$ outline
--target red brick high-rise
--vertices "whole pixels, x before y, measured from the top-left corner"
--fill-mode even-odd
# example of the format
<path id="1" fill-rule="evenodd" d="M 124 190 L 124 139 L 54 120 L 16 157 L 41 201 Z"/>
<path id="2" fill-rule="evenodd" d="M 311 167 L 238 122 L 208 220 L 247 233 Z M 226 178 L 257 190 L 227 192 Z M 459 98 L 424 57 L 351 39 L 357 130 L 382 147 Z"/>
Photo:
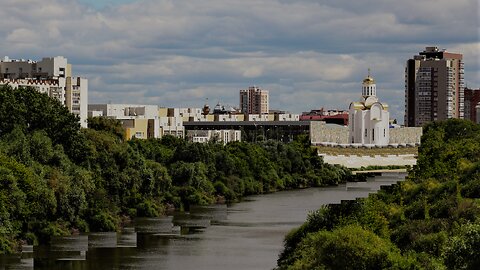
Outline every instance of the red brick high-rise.
<path id="1" fill-rule="evenodd" d="M 480 104 L 480 89 L 473 89 L 465 88 L 464 92 L 465 98 L 465 119 L 468 119 L 474 122 L 474 123 L 478 123 L 477 115 L 476 110 L 476 106 Z"/>

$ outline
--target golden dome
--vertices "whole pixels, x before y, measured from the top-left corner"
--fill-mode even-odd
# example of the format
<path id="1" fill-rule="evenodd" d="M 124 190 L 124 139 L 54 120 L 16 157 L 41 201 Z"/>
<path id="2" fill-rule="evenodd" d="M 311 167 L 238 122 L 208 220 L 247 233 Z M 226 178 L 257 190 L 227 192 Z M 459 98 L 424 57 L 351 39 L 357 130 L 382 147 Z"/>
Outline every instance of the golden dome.
<path id="1" fill-rule="evenodd" d="M 368 73 L 367 77 L 363 80 L 363 84 L 365 84 L 370 85 L 375 83 L 375 79 L 374 81 L 373 77 L 370 76 L 370 69 L 368 69 Z"/>
<path id="2" fill-rule="evenodd" d="M 368 85 L 376 83 L 375 82 L 375 80 L 369 75 L 363 80 L 363 84 L 368 84 Z"/>

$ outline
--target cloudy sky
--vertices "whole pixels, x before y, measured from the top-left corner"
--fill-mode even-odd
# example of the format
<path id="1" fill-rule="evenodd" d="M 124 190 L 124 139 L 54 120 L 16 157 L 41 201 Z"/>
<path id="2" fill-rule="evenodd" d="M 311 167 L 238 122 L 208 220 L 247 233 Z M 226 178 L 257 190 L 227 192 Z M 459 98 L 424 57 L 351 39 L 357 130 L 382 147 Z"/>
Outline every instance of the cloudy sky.
<path id="1" fill-rule="evenodd" d="M 211 106 L 219 102 L 238 107 L 238 91 L 252 85 L 270 90 L 270 109 L 282 109 L 297 113 L 320 107 L 346 109 L 350 101 L 358 99 L 361 92 L 361 82 L 370 67 L 377 82 L 377 95 L 384 101 L 390 104 L 392 117 L 403 121 L 404 95 L 404 62 L 427 46 L 434 45 L 464 54 L 466 84 L 472 88 L 480 87 L 480 30 L 478 0 L 297 0 L 183 0 L 1 0 L 0 16 L 2 24 L 0 28 L 0 56 L 38 60 L 46 56 L 64 55 L 73 66 L 74 74 L 89 78 L 89 103 L 137 103 L 176 107 L 202 107 L 207 97 Z"/>

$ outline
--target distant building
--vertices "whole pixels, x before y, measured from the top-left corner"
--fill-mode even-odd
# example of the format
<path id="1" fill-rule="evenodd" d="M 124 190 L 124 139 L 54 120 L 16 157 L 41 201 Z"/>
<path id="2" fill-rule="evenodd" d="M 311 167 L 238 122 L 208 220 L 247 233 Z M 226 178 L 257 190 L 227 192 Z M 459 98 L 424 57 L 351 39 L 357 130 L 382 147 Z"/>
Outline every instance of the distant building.
<path id="1" fill-rule="evenodd" d="M 231 107 L 226 107 L 220 103 L 216 103 L 218 104 L 214 107 L 213 114 L 217 115 L 222 114 L 235 114 L 239 113 L 235 108 Z"/>
<path id="2" fill-rule="evenodd" d="M 463 55 L 456 53 L 450 53 L 443 50 L 439 50 L 438 47 L 426 47 L 425 50 L 407 61 L 405 71 L 405 125 L 410 127 L 421 126 L 431 121 L 440 120 L 445 120 L 451 118 L 464 118 L 464 70 Z"/>
<path id="3" fill-rule="evenodd" d="M 247 114 L 269 114 L 269 93 L 267 90 L 263 90 L 255 86 L 251 86 L 246 90 L 240 90 L 240 108 L 242 113 Z"/>
<path id="4" fill-rule="evenodd" d="M 473 89 L 465 88 L 464 93 L 464 105 L 465 113 L 464 118 L 473 121 L 474 123 L 478 123 L 479 118 L 477 117 L 476 108 L 480 103 L 480 89 Z"/>
<path id="5" fill-rule="evenodd" d="M 348 125 L 348 111 L 344 110 L 324 110 L 324 108 L 322 108 L 318 110 L 312 110 L 309 112 L 303 112 L 299 120 L 304 121 L 310 120 L 311 121 L 323 121 L 330 124 Z"/>
<path id="6" fill-rule="evenodd" d="M 193 142 L 204 143 L 212 141 L 221 142 L 225 145 L 230 142 L 237 141 L 241 141 L 241 130 L 188 130 L 187 133 L 187 138 Z"/>
<path id="7" fill-rule="evenodd" d="M 376 87 L 375 80 L 369 75 L 363 80 L 362 87 L 362 96 L 360 102 L 352 102 L 349 107 L 349 140 L 351 144 L 374 145 L 385 146 L 389 144 L 389 118 L 388 105 L 379 101 L 376 95 Z"/>
<path id="8" fill-rule="evenodd" d="M 88 93 L 88 79 L 77 77 L 72 77 L 71 64 L 67 64 L 67 59 L 62 56 L 56 56 L 58 57 L 44 58 L 40 61 L 10 59 L 6 56 L 0 63 L 0 85 L 9 85 L 15 88 L 20 87 L 32 87 L 38 91 L 58 100 L 71 112 L 80 117 L 80 122 L 83 127 L 87 127 Z"/>

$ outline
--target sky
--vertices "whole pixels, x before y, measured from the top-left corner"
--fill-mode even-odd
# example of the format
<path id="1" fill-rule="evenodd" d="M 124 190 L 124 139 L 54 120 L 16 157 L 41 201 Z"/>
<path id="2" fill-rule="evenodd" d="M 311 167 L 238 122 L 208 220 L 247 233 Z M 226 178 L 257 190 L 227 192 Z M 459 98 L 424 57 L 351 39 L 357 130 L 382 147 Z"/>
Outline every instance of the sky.
<path id="1" fill-rule="evenodd" d="M 369 69 L 377 84 L 377 97 L 390 105 L 391 117 L 403 123 L 404 105 L 404 63 L 427 46 L 436 46 L 464 55 L 466 85 L 471 88 L 480 88 L 480 8 L 477 0 L 297 0 L 188 0 L 1 0 L 0 16 L 2 23 L 0 30 L 0 57 L 39 60 L 43 57 L 64 56 L 73 67 L 73 75 L 89 78 L 89 103 L 119 103 L 152 104 L 168 107 L 202 107 L 207 101 L 211 107 L 219 103 L 238 107 L 240 90 L 254 85 L 270 91 L 270 108 L 299 113 L 313 109 L 347 109 L 350 102 L 360 99 L 362 81 Z"/>

